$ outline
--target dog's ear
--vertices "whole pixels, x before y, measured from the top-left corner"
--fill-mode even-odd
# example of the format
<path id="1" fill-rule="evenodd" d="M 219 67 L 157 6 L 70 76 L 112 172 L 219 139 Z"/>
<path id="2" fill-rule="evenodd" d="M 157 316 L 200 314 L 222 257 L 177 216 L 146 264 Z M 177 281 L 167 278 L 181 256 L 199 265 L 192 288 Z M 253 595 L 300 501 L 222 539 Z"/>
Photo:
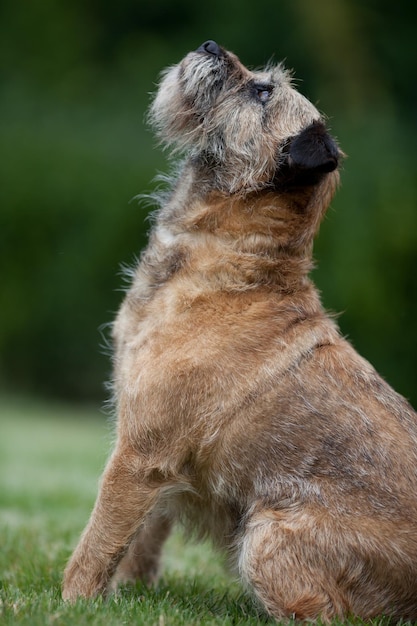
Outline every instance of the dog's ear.
<path id="1" fill-rule="evenodd" d="M 340 158 L 344 156 L 322 122 L 315 121 L 287 142 L 282 151 L 278 162 L 278 166 L 274 176 L 273 183 L 278 190 L 290 190 L 296 188 L 317 185 L 326 174 L 335 170 L 338 166 Z"/>
<path id="2" fill-rule="evenodd" d="M 291 140 L 288 153 L 288 164 L 290 168 L 295 168 L 301 171 L 316 173 L 325 173 L 333 171 L 337 168 L 339 160 L 340 152 L 335 142 L 327 131 L 325 125 L 321 122 L 314 122 L 306 128 Z"/>

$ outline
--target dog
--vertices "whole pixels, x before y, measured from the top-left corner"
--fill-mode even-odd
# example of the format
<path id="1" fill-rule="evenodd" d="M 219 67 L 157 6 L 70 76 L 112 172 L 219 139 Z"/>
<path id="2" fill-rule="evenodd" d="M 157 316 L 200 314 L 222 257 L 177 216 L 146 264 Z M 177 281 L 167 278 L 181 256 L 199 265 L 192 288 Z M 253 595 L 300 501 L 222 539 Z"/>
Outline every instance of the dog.
<path id="1" fill-rule="evenodd" d="M 115 448 L 104 473 L 94 511 L 64 574 L 63 597 L 68 600 L 104 594 L 122 582 L 140 579 L 152 584 L 158 576 L 161 547 L 176 519 L 227 552 L 232 567 L 269 615 L 281 619 L 309 620 L 388 615 L 395 619 L 417 620 L 417 417 L 414 411 L 341 336 L 334 319 L 326 313 L 310 277 L 313 239 L 338 185 L 342 153 L 317 109 L 293 87 L 290 74 L 280 65 L 250 72 L 235 55 L 210 40 L 165 72 L 150 110 L 150 119 L 163 143 L 183 158 L 180 173 L 162 199 L 156 221 L 114 325 L 114 385 L 118 417 Z"/>

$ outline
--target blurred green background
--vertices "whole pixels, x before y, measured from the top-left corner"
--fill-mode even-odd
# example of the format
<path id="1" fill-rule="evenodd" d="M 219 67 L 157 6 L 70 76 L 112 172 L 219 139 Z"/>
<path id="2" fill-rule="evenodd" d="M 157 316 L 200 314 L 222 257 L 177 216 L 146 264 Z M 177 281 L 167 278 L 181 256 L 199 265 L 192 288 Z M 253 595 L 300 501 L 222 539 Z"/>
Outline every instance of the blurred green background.
<path id="1" fill-rule="evenodd" d="M 343 168 L 341 188 L 324 223 L 314 252 L 319 266 L 314 275 L 328 309 L 343 313 L 339 324 L 362 354 L 401 392 L 417 406 L 416 370 L 417 326 L 417 209 L 416 46 L 417 4 L 404 0 L 241 0 L 198 2 L 190 0 L 37 0 L 2 0 L 0 7 L 0 60 L 1 68 L 0 131 L 2 149 L 0 183 L 1 314 L 0 323 L 0 390 L 6 393 L 36 394 L 63 399 L 100 402 L 105 398 L 104 381 L 110 377 L 110 359 L 104 352 L 101 326 L 111 321 L 122 299 L 120 265 L 132 263 L 145 243 L 149 226 L 145 208 L 131 198 L 152 189 L 155 174 L 169 167 L 142 120 L 160 71 L 209 38 L 236 52 L 244 63 L 257 68 L 273 57 L 295 69 L 300 90 L 328 115 L 330 127 L 348 156 Z"/>

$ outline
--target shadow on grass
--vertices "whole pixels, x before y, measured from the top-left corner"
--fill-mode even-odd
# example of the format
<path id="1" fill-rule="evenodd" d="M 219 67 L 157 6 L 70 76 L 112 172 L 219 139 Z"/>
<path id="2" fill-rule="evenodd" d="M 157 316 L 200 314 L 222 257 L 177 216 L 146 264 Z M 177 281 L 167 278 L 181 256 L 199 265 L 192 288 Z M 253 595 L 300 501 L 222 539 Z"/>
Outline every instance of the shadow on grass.
<path id="1" fill-rule="evenodd" d="M 234 626 L 243 625 L 247 626 L 256 624 L 276 626 L 279 622 L 272 618 L 268 617 L 250 596 L 242 591 L 238 584 L 220 585 L 215 581 L 210 587 L 210 580 L 200 577 L 188 579 L 172 574 L 164 577 L 157 588 L 150 589 L 140 583 L 130 588 L 126 586 L 119 591 L 125 601 L 128 597 L 133 602 L 141 603 L 146 602 L 147 607 L 160 611 L 162 607 L 166 607 L 166 614 L 179 613 L 185 621 L 190 620 L 189 624 L 219 623 L 230 624 Z M 351 626 L 393 626 L 394 622 L 398 626 L 412 624 L 406 621 L 395 622 L 389 617 L 380 617 L 365 621 L 359 618 L 352 617 L 342 620 L 333 619 L 332 624 L 336 626 L 346 625 Z M 289 620 L 284 622 L 288 626 L 299 624 L 296 620 Z M 319 626 L 324 626 L 320 619 L 315 623 Z"/>
<path id="2" fill-rule="evenodd" d="M 165 606 L 167 614 L 180 613 L 185 619 L 188 614 L 191 623 L 203 623 L 210 619 L 221 620 L 228 624 L 276 624 L 275 620 L 268 618 L 256 605 L 249 595 L 245 594 L 237 584 L 220 585 L 217 580 L 211 583 L 210 579 L 196 577 L 192 579 L 173 574 L 168 574 L 162 579 L 156 588 L 148 588 L 140 583 L 130 587 L 125 585 L 117 594 L 125 601 L 129 598 L 137 603 L 146 602 L 147 607 L 160 610 Z"/>

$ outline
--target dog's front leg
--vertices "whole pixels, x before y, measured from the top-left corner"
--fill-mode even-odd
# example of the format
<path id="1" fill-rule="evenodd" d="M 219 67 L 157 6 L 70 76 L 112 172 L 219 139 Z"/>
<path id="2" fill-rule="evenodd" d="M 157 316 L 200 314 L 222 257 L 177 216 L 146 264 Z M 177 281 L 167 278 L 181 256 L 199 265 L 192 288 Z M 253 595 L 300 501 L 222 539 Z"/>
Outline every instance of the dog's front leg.
<path id="1" fill-rule="evenodd" d="M 110 579 L 129 544 L 148 513 L 153 508 L 161 487 L 157 482 L 146 480 L 146 470 L 134 450 L 118 447 L 111 458 L 104 473 L 100 490 L 92 515 L 76 549 L 65 570 L 63 588 L 63 599 L 73 601 L 78 597 L 93 597 L 106 591 Z"/>
<path id="2" fill-rule="evenodd" d="M 149 586 L 154 584 L 158 581 L 160 560 L 162 547 L 170 532 L 172 527 L 173 519 L 167 515 L 165 511 L 161 511 L 157 505 L 150 515 L 147 515 L 145 523 L 140 528 L 129 544 L 129 548 L 119 564 L 111 583 L 111 588 L 116 590 L 119 584 L 130 583 L 140 580 Z"/>

